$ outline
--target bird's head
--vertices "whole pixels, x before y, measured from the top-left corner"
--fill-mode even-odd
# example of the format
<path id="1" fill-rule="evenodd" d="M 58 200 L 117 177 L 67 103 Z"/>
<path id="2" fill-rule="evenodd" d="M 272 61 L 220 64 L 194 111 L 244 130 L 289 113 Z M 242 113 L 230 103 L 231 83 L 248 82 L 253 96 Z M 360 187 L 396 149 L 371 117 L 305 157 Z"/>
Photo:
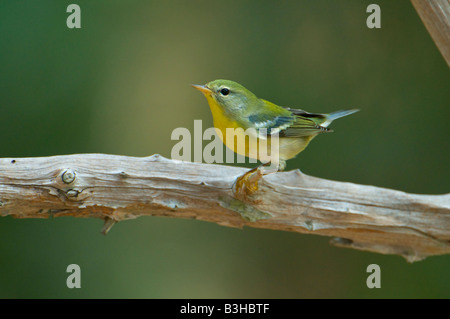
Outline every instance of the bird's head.
<path id="1" fill-rule="evenodd" d="M 228 80 L 219 79 L 210 82 L 205 85 L 191 85 L 195 88 L 203 93 L 208 100 L 209 103 L 214 102 L 220 106 L 224 111 L 233 112 L 239 112 L 246 111 L 249 106 L 254 105 L 258 98 L 254 94 L 238 83 Z"/>

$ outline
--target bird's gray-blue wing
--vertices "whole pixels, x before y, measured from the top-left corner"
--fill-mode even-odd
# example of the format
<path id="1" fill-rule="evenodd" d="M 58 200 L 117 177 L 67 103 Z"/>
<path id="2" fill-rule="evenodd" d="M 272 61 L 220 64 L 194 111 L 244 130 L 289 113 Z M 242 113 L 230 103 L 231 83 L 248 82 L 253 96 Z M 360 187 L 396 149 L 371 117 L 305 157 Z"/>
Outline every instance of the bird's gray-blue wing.
<path id="1" fill-rule="evenodd" d="M 278 133 L 280 137 L 304 137 L 314 135 L 323 132 L 330 131 L 330 129 L 321 126 L 317 124 L 312 120 L 308 118 L 294 114 L 291 116 L 274 116 L 260 114 L 249 115 L 248 119 L 255 128 L 261 132 L 261 129 L 265 129 L 268 135 L 273 135 Z"/>

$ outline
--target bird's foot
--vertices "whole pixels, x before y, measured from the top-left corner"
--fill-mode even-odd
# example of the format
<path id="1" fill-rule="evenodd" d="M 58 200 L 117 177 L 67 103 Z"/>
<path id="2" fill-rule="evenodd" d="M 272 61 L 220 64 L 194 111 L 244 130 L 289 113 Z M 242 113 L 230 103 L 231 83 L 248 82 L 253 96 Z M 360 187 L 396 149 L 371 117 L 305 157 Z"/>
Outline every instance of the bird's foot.
<path id="1" fill-rule="evenodd" d="M 259 166 L 253 169 L 252 169 L 241 176 L 237 178 L 237 179 L 233 187 L 233 192 L 234 190 L 235 197 L 241 200 L 247 200 L 247 197 L 255 193 L 258 189 L 258 181 L 263 175 L 261 171 L 261 166 Z"/>
<path id="2" fill-rule="evenodd" d="M 257 192 L 258 188 L 258 183 L 261 178 L 265 175 L 274 171 L 265 171 L 266 167 L 270 166 L 270 162 L 258 166 L 252 169 L 241 176 L 237 178 L 237 179 L 233 186 L 233 190 L 234 194 L 237 199 L 245 201 L 249 201 L 249 197 Z"/>

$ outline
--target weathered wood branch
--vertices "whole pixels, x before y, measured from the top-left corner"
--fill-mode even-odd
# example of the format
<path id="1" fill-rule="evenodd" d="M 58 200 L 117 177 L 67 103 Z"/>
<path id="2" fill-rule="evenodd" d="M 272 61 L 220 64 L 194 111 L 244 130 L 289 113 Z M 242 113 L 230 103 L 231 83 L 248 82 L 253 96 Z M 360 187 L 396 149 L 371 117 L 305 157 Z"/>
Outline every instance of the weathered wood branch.
<path id="1" fill-rule="evenodd" d="M 450 5 L 449 0 L 411 0 L 412 3 L 419 15 L 431 36 L 447 63 L 450 67 Z"/>
<path id="2" fill-rule="evenodd" d="M 259 182 L 259 189 L 249 202 L 242 202 L 234 197 L 232 187 L 237 177 L 245 173 L 248 169 L 228 166 L 192 163 L 166 159 L 158 155 L 142 158 L 97 154 L 74 155 L 34 158 L 0 158 L 0 215 L 21 218 L 45 218 L 52 216 L 96 217 L 105 219 L 108 227 L 112 221 L 120 221 L 146 215 L 191 218 L 217 223 L 224 226 L 239 227 L 247 226 L 337 237 L 332 241 L 335 245 L 381 253 L 402 255 L 410 261 L 416 261 L 431 255 L 450 253 L 450 195 L 416 195 L 377 187 L 325 180 L 305 175 L 298 170 L 267 175 Z"/>

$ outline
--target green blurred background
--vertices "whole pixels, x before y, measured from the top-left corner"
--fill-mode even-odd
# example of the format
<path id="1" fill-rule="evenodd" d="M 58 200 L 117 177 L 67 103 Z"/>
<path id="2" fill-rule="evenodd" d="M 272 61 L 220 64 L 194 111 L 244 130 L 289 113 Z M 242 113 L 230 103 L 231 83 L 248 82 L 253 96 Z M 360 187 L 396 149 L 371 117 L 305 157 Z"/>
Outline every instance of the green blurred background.
<path id="1" fill-rule="evenodd" d="M 193 128 L 193 119 L 202 119 L 205 128 L 213 125 L 205 98 L 190 87 L 191 83 L 201 84 L 219 78 L 236 80 L 265 99 L 314 112 L 327 112 L 345 108 L 360 108 L 361 112 L 333 123 L 334 133 L 319 137 L 296 159 L 288 162 L 288 170 L 298 168 L 310 175 L 336 180 L 381 186 L 416 193 L 437 194 L 450 192 L 449 149 L 449 69 L 409 1 L 375 1 L 381 8 L 382 29 L 368 29 L 366 8 L 373 0 L 281 1 L 75 1 L 81 8 L 82 29 L 68 29 L 66 7 L 74 1 L 0 1 L 0 157 L 29 157 L 79 153 L 103 153 L 142 156 L 158 153 L 169 158 L 175 141 L 170 140 L 172 130 L 178 127 Z M 402 258 L 333 247 L 326 237 L 248 228 L 241 230 L 193 220 L 149 217 L 119 223 L 106 237 L 99 234 L 103 221 L 92 219 L 60 218 L 44 220 L 17 220 L 4 216 L 0 221 L 0 298 L 223 298 L 450 298 L 450 256 L 437 256 L 410 265 Z M 82 289 L 68 289 L 66 267 L 73 262 L 81 266 Z M 373 262 L 381 266 L 381 289 L 368 289 L 366 267 Z"/>

